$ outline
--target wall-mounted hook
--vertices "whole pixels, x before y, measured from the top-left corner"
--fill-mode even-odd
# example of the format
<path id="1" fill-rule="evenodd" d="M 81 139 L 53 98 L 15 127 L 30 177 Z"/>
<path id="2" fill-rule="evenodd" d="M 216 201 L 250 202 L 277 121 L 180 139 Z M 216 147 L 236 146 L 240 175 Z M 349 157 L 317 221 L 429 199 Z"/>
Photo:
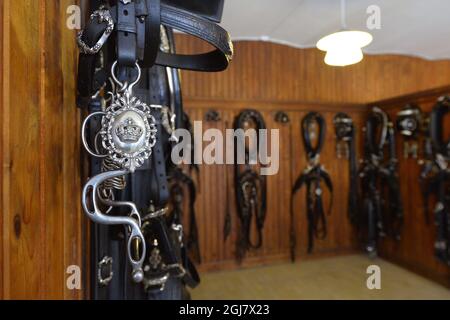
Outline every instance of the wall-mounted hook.
<path id="1" fill-rule="evenodd" d="M 215 110 L 209 110 L 205 115 L 205 120 L 208 122 L 217 122 L 221 121 L 221 118 L 219 113 Z"/>
<path id="2" fill-rule="evenodd" d="M 276 122 L 284 124 L 289 123 L 290 121 L 289 115 L 286 112 L 282 111 L 278 111 L 275 115 L 274 119 L 275 119 Z"/>

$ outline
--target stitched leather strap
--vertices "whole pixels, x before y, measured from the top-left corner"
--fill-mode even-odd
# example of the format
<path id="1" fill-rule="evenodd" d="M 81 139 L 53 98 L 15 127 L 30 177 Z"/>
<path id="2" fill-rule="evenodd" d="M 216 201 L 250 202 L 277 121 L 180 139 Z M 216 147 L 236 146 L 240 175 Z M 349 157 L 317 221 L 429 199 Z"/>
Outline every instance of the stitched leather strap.
<path id="1" fill-rule="evenodd" d="M 202 71 L 222 71 L 226 69 L 233 56 L 233 46 L 229 34 L 222 28 L 218 25 L 204 18 L 194 15 L 189 12 L 166 5 L 161 5 L 161 23 L 166 26 L 186 33 L 204 40 L 214 46 L 216 50 L 204 54 L 190 55 L 168 54 L 160 51 L 157 58 L 156 63 L 160 65 L 183 69 Z"/>

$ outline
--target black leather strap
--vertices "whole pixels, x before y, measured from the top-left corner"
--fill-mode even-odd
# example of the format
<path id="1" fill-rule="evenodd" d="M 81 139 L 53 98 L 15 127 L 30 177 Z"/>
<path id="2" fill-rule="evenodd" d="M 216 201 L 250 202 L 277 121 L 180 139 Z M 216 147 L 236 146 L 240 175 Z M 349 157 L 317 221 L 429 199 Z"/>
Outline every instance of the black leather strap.
<path id="1" fill-rule="evenodd" d="M 443 155 L 450 158 L 450 140 L 445 141 L 444 134 L 444 130 L 445 126 L 444 123 L 445 115 L 450 113 L 450 97 L 445 96 L 440 98 L 438 102 L 434 107 L 431 113 L 430 118 L 430 135 L 434 150 Z"/>
<path id="2" fill-rule="evenodd" d="M 118 1 L 117 8 L 117 20 L 116 24 L 117 36 L 117 58 L 119 67 L 133 67 L 137 60 L 137 38 L 136 15 L 135 5 L 133 1 L 129 3 L 125 4 L 121 1 Z"/>
<path id="3" fill-rule="evenodd" d="M 226 69 L 233 56 L 233 48 L 230 36 L 223 28 L 207 19 L 197 16 L 186 11 L 162 4 L 161 7 L 161 23 L 166 26 L 186 33 L 199 38 L 209 43 L 217 49 L 208 53 L 193 55 L 168 54 L 160 51 L 155 64 L 177 68 L 190 70 L 214 72 L 215 71 L 222 71 Z"/>
<path id="4" fill-rule="evenodd" d="M 145 24 L 145 42 L 144 55 L 141 64 L 142 67 L 150 67 L 154 65 L 159 50 L 160 44 L 161 34 L 160 30 L 161 20 L 161 5 L 160 0 L 146 0 L 146 5 L 148 9 L 148 13 L 147 18 Z"/>
<path id="5" fill-rule="evenodd" d="M 137 55 L 139 60 L 143 60 L 145 51 L 146 31 L 146 21 L 148 17 L 149 13 L 148 12 L 146 0 L 136 0 L 135 3 L 136 18 L 137 36 Z"/>
<path id="6" fill-rule="evenodd" d="M 77 104 L 79 106 L 87 106 L 91 100 L 91 96 L 101 87 L 106 79 L 106 75 L 103 79 L 98 79 L 98 75 L 96 72 L 97 55 L 90 55 L 81 53 L 79 56 L 77 86 L 77 95 L 78 99 Z M 93 46 L 103 34 L 107 24 L 106 22 L 102 23 L 95 19 L 87 23 L 86 29 L 90 32 L 83 32 L 83 41 L 90 46 Z"/>

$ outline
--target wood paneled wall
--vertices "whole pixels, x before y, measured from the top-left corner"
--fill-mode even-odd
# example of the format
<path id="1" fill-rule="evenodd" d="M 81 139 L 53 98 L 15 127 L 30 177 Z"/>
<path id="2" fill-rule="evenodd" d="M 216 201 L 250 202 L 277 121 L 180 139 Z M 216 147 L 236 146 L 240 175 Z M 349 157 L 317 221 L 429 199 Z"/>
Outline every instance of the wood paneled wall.
<path id="1" fill-rule="evenodd" d="M 404 56 L 366 56 L 362 63 L 344 68 L 327 67 L 323 61 L 323 54 L 314 49 L 302 50 L 265 42 L 237 42 L 235 46 L 235 58 L 226 72 L 214 74 L 183 72 L 183 87 L 186 104 L 192 120 L 202 120 L 207 109 L 217 109 L 224 119 L 218 124 L 219 128 L 230 127 L 238 111 L 249 107 L 262 110 L 269 127 L 281 129 L 281 164 L 279 174 L 269 178 L 269 205 L 263 249 L 249 256 L 243 264 L 257 264 L 288 260 L 289 244 L 289 209 L 290 189 L 294 179 L 304 167 L 305 156 L 299 132 L 300 121 L 307 111 L 322 110 L 329 125 L 327 141 L 322 161 L 330 171 L 337 190 L 335 195 L 336 203 L 329 219 L 330 233 L 328 239 L 317 243 L 317 249 L 312 256 L 306 255 L 306 227 L 304 194 L 299 194 L 296 199 L 299 260 L 323 254 L 335 254 L 358 248 L 346 214 L 348 175 L 347 161 L 335 159 L 334 150 L 335 146 L 331 123 L 333 115 L 339 111 L 349 112 L 355 120 L 360 138 L 364 115 L 368 110 L 366 103 L 442 86 L 450 84 L 450 61 L 430 61 Z M 223 221 L 227 202 L 234 206 L 233 169 L 216 166 L 201 166 L 201 186 L 204 191 L 200 192 L 197 206 L 204 263 L 201 268 L 205 270 L 235 268 L 233 238 L 225 244 L 222 239 Z M 411 252 L 415 242 L 411 239 L 415 232 L 405 231 L 409 248 L 403 247 L 406 261 L 411 265 L 417 263 L 418 267 L 432 265 L 431 273 L 440 270 L 432 256 L 432 243 L 429 237 L 427 245 L 431 244 L 431 252 L 421 260 L 420 254 Z M 178 49 L 182 52 L 195 52 L 208 50 L 208 46 L 182 35 L 177 35 Z M 274 110 L 288 110 L 292 123 L 287 127 L 273 122 Z M 412 223 L 412 230 L 417 229 L 416 222 L 407 217 L 406 223 Z M 227 190 L 224 176 L 228 181 L 228 196 L 223 192 Z M 236 212 L 232 206 L 232 213 L 236 224 Z M 408 260 L 407 256 L 412 254 L 417 258 Z"/>
<path id="2" fill-rule="evenodd" d="M 213 109 L 219 112 L 222 121 L 216 122 L 203 122 L 203 130 L 210 128 L 219 128 L 223 133 L 226 128 L 231 128 L 235 117 L 245 108 L 254 108 L 259 110 L 264 117 L 268 129 L 279 129 L 280 141 L 279 147 L 280 155 L 279 173 L 267 177 L 268 189 L 266 222 L 263 234 L 264 240 L 262 249 L 251 251 L 241 266 L 259 265 L 289 260 L 290 203 L 292 183 L 307 165 L 300 132 L 301 119 L 311 110 L 320 110 L 328 124 L 325 147 L 320 159 L 329 172 L 333 180 L 335 188 L 334 199 L 331 215 L 327 217 L 328 221 L 329 233 L 325 240 L 316 241 L 314 253 L 307 255 L 307 224 L 305 206 L 305 189 L 298 193 L 295 202 L 295 224 L 297 236 L 297 256 L 299 260 L 320 256 L 326 256 L 354 252 L 356 247 L 355 236 L 347 216 L 348 160 L 336 160 L 334 130 L 331 124 L 336 111 L 335 106 L 302 104 L 288 105 L 278 103 L 196 102 L 187 105 L 191 119 L 204 120 L 206 111 Z M 220 270 L 241 267 L 235 260 L 235 245 L 239 224 L 235 208 L 234 173 L 232 165 L 205 165 L 200 167 L 200 188 L 196 205 L 200 239 L 200 245 L 203 261 L 200 270 Z M 357 126 L 361 127 L 365 112 L 365 107 L 358 105 L 348 105 L 346 110 L 354 120 Z M 232 235 L 227 241 L 223 240 L 224 221 L 227 210 L 230 210 L 233 220 Z M 280 124 L 274 121 L 275 112 L 282 110 L 287 112 L 291 120 L 290 124 Z M 329 198 L 327 193 L 324 201 L 328 209 Z"/>
<path id="3" fill-rule="evenodd" d="M 450 61 L 428 61 L 417 58 L 395 55 L 380 55 L 374 56 L 366 55 L 361 63 L 343 68 L 327 66 L 323 61 L 324 53 L 314 49 L 303 50 L 266 42 L 235 42 L 235 56 L 228 70 L 222 73 L 210 74 L 191 72 L 183 72 L 183 89 L 185 99 L 200 99 L 225 101 L 234 100 L 242 101 L 330 103 L 334 104 L 351 103 L 367 103 L 434 88 L 450 84 Z M 207 50 L 207 46 L 186 36 L 178 35 L 178 49 L 184 52 L 197 52 Z"/>
<path id="4" fill-rule="evenodd" d="M 0 297 L 7 299 L 42 299 L 81 298 L 83 292 L 79 290 L 70 290 L 66 287 L 67 269 L 70 265 L 82 266 L 82 228 L 80 204 L 80 171 L 79 114 L 75 106 L 75 84 L 77 51 L 75 41 L 75 32 L 66 27 L 67 7 L 77 2 L 66 0 L 54 1 L 38 0 L 24 0 L 20 1 L 4 0 L 0 2 L 1 13 L 0 46 L 2 54 L 0 58 L 1 74 L 1 121 L 2 140 L 0 153 L 2 161 L 1 210 L 1 234 L 2 244 L 0 253 L 1 287 Z"/>
<path id="5" fill-rule="evenodd" d="M 430 197 L 428 224 L 425 218 L 424 211 L 424 204 L 419 182 L 419 176 L 422 168 L 418 161 L 414 159 L 405 159 L 403 156 L 403 138 L 397 133 L 397 144 L 399 163 L 399 171 L 401 190 L 404 209 L 404 225 L 402 233 L 402 239 L 398 242 L 388 238 L 381 242 L 380 254 L 384 257 L 403 266 L 450 287 L 450 268 L 435 258 L 434 253 L 434 243 L 436 236 L 436 226 L 434 222 L 433 210 L 435 203 Z M 388 111 L 392 119 L 396 119 L 396 114 L 408 103 L 417 103 L 425 113 L 429 113 L 435 104 L 438 97 L 444 94 L 450 94 L 450 87 L 437 90 L 399 97 L 397 98 L 379 102 L 373 104 L 379 106 Z M 447 129 L 447 137 L 450 133 L 450 118 L 447 118 L 445 125 Z M 421 139 L 420 150 L 423 151 L 423 142 Z"/>

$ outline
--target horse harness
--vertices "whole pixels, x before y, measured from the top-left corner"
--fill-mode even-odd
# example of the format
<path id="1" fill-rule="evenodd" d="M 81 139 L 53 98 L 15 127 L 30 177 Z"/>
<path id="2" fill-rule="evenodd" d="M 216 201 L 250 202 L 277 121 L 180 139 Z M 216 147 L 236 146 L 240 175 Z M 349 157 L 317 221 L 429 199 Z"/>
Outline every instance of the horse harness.
<path id="1" fill-rule="evenodd" d="M 364 216 L 359 225 L 362 229 L 364 223 L 366 223 L 367 231 L 367 239 L 366 250 L 370 256 L 377 256 L 377 239 L 385 237 L 388 233 L 398 240 L 400 239 L 401 228 L 403 223 L 403 210 L 399 185 L 399 180 L 397 172 L 397 164 L 394 125 L 390 120 L 388 115 L 378 107 L 374 107 L 366 123 L 365 132 L 365 158 L 360 173 Z M 377 128 L 379 132 L 379 137 L 377 137 Z"/>
<path id="2" fill-rule="evenodd" d="M 191 252 L 194 259 L 197 263 L 201 263 L 201 257 L 199 243 L 198 227 L 195 209 L 195 204 L 197 193 L 195 184 L 192 178 L 181 170 L 179 167 L 174 167 L 169 173 L 169 180 L 171 184 L 170 193 L 173 200 L 172 203 L 172 211 L 170 215 L 170 220 L 169 225 L 171 225 L 173 229 L 179 230 L 183 230 L 183 221 L 184 211 L 183 206 L 185 202 L 185 189 L 187 189 L 188 193 L 189 232 L 188 233 L 186 244 L 183 243 L 183 247 L 187 248 L 187 251 Z M 183 232 L 181 232 L 179 236 L 183 236 Z"/>
<path id="3" fill-rule="evenodd" d="M 328 213 L 331 213 L 333 193 L 333 187 L 330 175 L 328 173 L 320 163 L 320 154 L 324 145 L 326 133 L 326 123 L 324 118 L 318 112 L 310 112 L 303 118 L 301 126 L 303 141 L 308 163 L 307 167 L 303 172 L 296 180 L 292 189 L 291 198 L 291 215 L 290 248 L 292 261 L 294 261 L 296 256 L 296 236 L 294 218 L 294 198 L 296 193 L 306 184 L 306 198 L 308 229 L 308 253 L 312 253 L 314 246 L 314 238 L 323 239 L 327 237 L 327 226 L 325 212 L 323 202 L 323 191 L 322 182 L 325 184 L 331 195 L 330 205 Z M 316 146 L 313 146 L 313 136 L 314 123 L 317 127 L 317 141 Z"/>
<path id="4" fill-rule="evenodd" d="M 238 139 L 234 149 L 235 171 L 235 195 L 237 211 L 240 224 L 240 228 L 236 245 L 236 257 L 238 261 L 242 261 L 246 253 L 251 249 L 258 249 L 262 247 L 263 241 L 263 231 L 266 215 L 266 198 L 267 190 L 266 177 L 259 174 L 257 159 L 254 157 L 259 149 L 259 140 L 258 135 L 260 131 L 266 129 L 266 125 L 262 116 L 257 110 L 245 110 L 236 117 L 234 124 L 235 133 L 238 130 L 246 130 L 252 123 L 256 129 L 257 145 L 251 149 L 245 145 L 245 141 Z M 231 220 L 230 211 L 227 209 L 224 232 L 226 240 L 231 231 Z M 252 226 L 256 227 L 256 241 L 252 240 Z M 244 159 L 239 159 L 239 150 L 245 149 Z"/>
<path id="5" fill-rule="evenodd" d="M 355 129 L 353 121 L 346 113 L 338 113 L 334 118 L 333 124 L 334 123 L 336 139 L 337 140 L 336 153 L 338 158 L 345 158 L 349 160 L 349 180 L 348 203 L 348 215 L 350 220 L 353 224 L 357 224 L 359 208 L 359 186 L 358 166 L 356 156 L 356 148 Z"/>
<path id="6" fill-rule="evenodd" d="M 93 279 L 93 294 L 95 298 L 130 299 L 157 299 L 167 286 L 179 286 L 173 279 L 179 279 L 183 284 L 193 287 L 198 284 L 198 276 L 184 249 L 183 233 L 179 212 L 173 212 L 171 221 L 167 219 L 168 204 L 171 197 L 166 171 L 172 165 L 168 156 L 173 143 L 177 141 L 175 129 L 181 127 L 183 115 L 179 74 L 175 68 L 204 71 L 221 71 L 227 67 L 233 53 L 232 45 L 228 33 L 211 20 L 183 9 L 183 5 L 172 6 L 173 1 L 147 0 L 118 0 L 114 1 L 91 1 L 91 19 L 77 37 L 81 53 L 79 61 L 77 105 L 90 113 L 82 125 L 82 139 L 84 147 L 91 156 L 91 177 L 83 189 L 82 205 L 86 214 L 95 224 L 92 229 L 93 263 L 98 268 Z M 176 55 L 172 28 L 199 38 L 214 46 L 215 50 L 205 54 L 189 55 Z M 195 213 L 191 211 L 190 233 L 187 247 L 195 247 L 197 235 Z M 180 183 L 187 183 L 192 194 L 193 189 L 189 180 L 173 169 L 173 178 Z M 174 295 L 168 298 L 181 299 L 181 294 Z M 191 202 L 195 200 L 195 191 L 190 197 Z M 128 264 L 121 258 L 124 254 L 127 258 Z M 116 229 L 123 224 L 126 229 Z"/>
<path id="7" fill-rule="evenodd" d="M 423 185 L 426 214 L 428 219 L 428 207 L 429 197 L 432 193 L 436 199 L 436 204 L 434 210 L 434 219 L 436 227 L 435 254 L 438 260 L 450 266 L 450 170 L 449 166 L 450 154 L 450 141 L 444 138 L 444 132 L 446 116 L 450 113 L 450 97 L 444 96 L 438 100 L 436 105 L 434 106 L 430 116 L 429 131 L 429 137 L 431 144 L 430 156 L 426 165 L 425 165 L 421 175 L 422 181 L 425 185 Z"/>

